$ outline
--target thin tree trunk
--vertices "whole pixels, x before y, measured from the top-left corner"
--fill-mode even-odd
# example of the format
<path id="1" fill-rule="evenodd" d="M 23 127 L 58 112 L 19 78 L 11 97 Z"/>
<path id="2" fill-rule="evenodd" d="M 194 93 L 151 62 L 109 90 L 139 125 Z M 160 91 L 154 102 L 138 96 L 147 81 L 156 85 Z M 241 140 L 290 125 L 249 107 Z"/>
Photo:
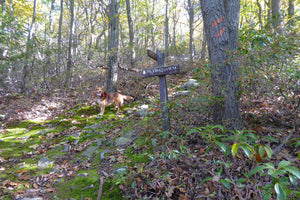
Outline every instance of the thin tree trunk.
<path id="1" fill-rule="evenodd" d="M 74 20 L 74 0 L 70 0 L 70 9 L 71 19 L 70 23 L 69 38 L 68 55 L 67 67 L 66 71 L 65 86 L 68 86 L 70 84 L 71 80 L 71 75 L 73 63 L 72 58 L 73 54 L 72 50 L 73 46 L 73 38 Z"/>
<path id="2" fill-rule="evenodd" d="M 295 23 L 295 17 L 294 19 L 295 15 L 295 8 L 294 1 L 296 0 L 289 0 L 288 15 L 288 21 L 289 19 L 288 24 L 292 29 L 294 27 Z"/>
<path id="3" fill-rule="evenodd" d="M 61 57 L 62 49 L 61 51 L 62 35 L 62 29 L 63 13 L 63 9 L 64 11 L 63 4 L 63 0 L 60 0 L 60 15 L 59 22 L 58 39 L 58 54 L 56 70 L 56 74 L 59 75 L 61 72 Z"/>
<path id="4" fill-rule="evenodd" d="M 194 53 L 194 8 L 192 0 L 188 0 L 188 5 L 189 21 L 189 26 L 190 32 L 189 30 L 190 35 L 189 40 L 189 52 L 190 60 L 193 61 Z"/>
<path id="5" fill-rule="evenodd" d="M 208 41 L 209 56 L 211 65 L 212 87 L 215 100 L 214 99 L 213 112 L 213 117 L 214 123 L 223 125 L 232 130 L 243 128 L 240 112 L 240 108 L 238 92 L 238 74 L 237 70 L 238 66 L 238 62 L 233 58 L 234 52 L 237 49 L 240 0 L 218 0 L 214 1 L 206 0 L 201 0 L 201 7 L 206 34 Z"/>
<path id="6" fill-rule="evenodd" d="M 34 0 L 34 3 L 32 21 L 30 26 L 28 30 L 27 42 L 26 43 L 25 61 L 22 74 L 21 91 L 23 93 L 27 92 L 26 91 L 26 88 L 28 72 L 28 62 L 31 52 L 31 39 L 33 27 L 35 23 L 36 19 L 36 14 L 37 0 Z"/>
<path id="7" fill-rule="evenodd" d="M 130 57 L 130 61 L 131 67 L 134 67 L 135 65 L 135 58 L 134 43 L 134 39 L 133 24 L 132 20 L 131 15 L 130 0 L 126 0 L 126 5 L 127 15 L 129 30 L 129 43 Z"/>
<path id="8" fill-rule="evenodd" d="M 203 35 L 202 40 L 201 55 L 201 59 L 204 60 L 205 60 L 206 54 L 207 39 L 205 32 L 204 23 L 203 21 Z"/>
<path id="9" fill-rule="evenodd" d="M 107 91 L 110 92 L 116 92 L 117 90 L 118 70 L 118 55 L 119 35 L 119 17 L 118 13 L 119 7 L 119 0 L 111 0 L 110 9 L 110 25 L 109 42 L 110 40 L 109 51 L 108 75 L 107 84 Z"/>
<path id="10" fill-rule="evenodd" d="M 156 46 L 155 45 L 155 40 L 154 27 L 152 22 L 151 28 L 152 43 L 152 51 L 155 51 Z M 151 15 L 152 21 L 153 23 L 154 21 L 154 16 L 155 4 L 155 0 L 151 0 L 153 1 L 152 8 L 152 14 Z"/>
<path id="11" fill-rule="evenodd" d="M 262 8 L 260 3 L 259 0 L 257 0 L 257 3 L 256 1 L 259 10 L 258 11 L 259 25 L 260 30 L 262 30 L 263 26 L 262 17 Z"/>
<path id="12" fill-rule="evenodd" d="M 165 31 L 164 35 L 165 45 L 165 62 L 167 62 L 169 54 L 169 40 L 168 42 L 169 36 L 169 23 L 168 12 L 169 12 L 168 5 L 168 0 L 165 0 L 166 4 L 165 11 Z"/>

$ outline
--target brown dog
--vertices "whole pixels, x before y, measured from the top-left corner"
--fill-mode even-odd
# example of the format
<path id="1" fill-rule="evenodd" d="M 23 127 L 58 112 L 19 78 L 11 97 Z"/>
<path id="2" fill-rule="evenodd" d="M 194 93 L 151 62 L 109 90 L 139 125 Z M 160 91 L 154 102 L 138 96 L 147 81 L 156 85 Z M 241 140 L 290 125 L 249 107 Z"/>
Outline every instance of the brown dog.
<path id="1" fill-rule="evenodd" d="M 124 100 L 129 100 L 133 99 L 133 97 L 120 94 L 121 93 L 106 93 L 103 87 L 98 87 L 96 90 L 96 95 L 98 99 L 98 103 L 99 103 L 101 108 L 100 115 L 103 115 L 105 110 L 105 107 L 110 105 L 114 103 L 118 109 L 116 113 L 119 113 L 120 111 L 120 107 L 123 106 L 124 102 Z"/>

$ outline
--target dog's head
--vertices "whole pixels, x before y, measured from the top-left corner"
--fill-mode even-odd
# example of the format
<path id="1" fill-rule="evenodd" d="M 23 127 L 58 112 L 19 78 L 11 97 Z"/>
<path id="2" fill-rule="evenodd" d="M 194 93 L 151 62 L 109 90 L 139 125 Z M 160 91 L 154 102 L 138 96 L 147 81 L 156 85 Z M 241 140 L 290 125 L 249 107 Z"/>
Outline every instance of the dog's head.
<path id="1" fill-rule="evenodd" d="M 103 87 L 97 87 L 96 89 L 95 96 L 98 98 L 102 98 L 106 96 L 106 93 Z"/>

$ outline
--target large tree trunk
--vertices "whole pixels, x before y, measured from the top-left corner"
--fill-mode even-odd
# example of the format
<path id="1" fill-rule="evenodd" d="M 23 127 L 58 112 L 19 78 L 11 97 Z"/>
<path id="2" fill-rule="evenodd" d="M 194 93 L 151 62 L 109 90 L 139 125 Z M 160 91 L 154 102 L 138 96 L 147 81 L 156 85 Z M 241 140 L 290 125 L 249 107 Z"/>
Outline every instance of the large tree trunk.
<path id="1" fill-rule="evenodd" d="M 189 35 L 190 33 L 189 39 L 190 37 L 189 42 L 189 51 L 190 59 L 192 62 L 194 55 L 194 5 L 192 0 L 188 0 L 188 5 L 189 21 L 189 30 L 190 28 Z"/>
<path id="2" fill-rule="evenodd" d="M 240 108 L 238 92 L 239 89 L 238 84 L 238 74 L 237 70 L 238 66 L 238 62 L 234 58 L 234 53 L 237 48 L 238 36 L 238 26 L 239 20 L 240 0 L 218 0 L 214 1 L 206 0 L 201 0 L 201 8 L 203 16 L 204 25 L 208 43 L 209 56 L 211 65 L 211 71 L 213 95 L 214 95 L 213 116 L 214 123 L 223 125 L 230 129 L 242 129 L 242 121 L 240 113 Z"/>
<path id="3" fill-rule="evenodd" d="M 117 90 L 118 70 L 118 55 L 119 35 L 119 17 L 118 13 L 119 7 L 119 0 L 111 0 L 110 7 L 109 18 L 110 16 L 110 22 L 109 27 L 110 25 L 109 42 L 110 40 L 109 49 L 108 73 L 107 84 L 107 91 L 110 92 L 116 92 Z"/>
<path id="4" fill-rule="evenodd" d="M 131 16 L 131 13 L 130 0 L 126 0 L 127 17 L 128 21 L 129 31 L 129 43 L 130 55 L 130 59 L 131 67 L 134 67 L 135 63 L 135 58 L 134 43 L 134 39 L 133 24 Z"/>
<path id="5" fill-rule="evenodd" d="M 37 0 L 34 0 L 34 4 L 33 11 L 32 21 L 28 31 L 28 33 L 26 45 L 25 59 L 24 64 L 22 75 L 21 90 L 21 91 L 23 94 L 26 90 L 27 79 L 28 73 L 28 62 L 31 52 L 31 39 L 33 27 L 35 23 L 36 18 L 36 14 Z"/>
<path id="6" fill-rule="evenodd" d="M 61 66 L 60 68 L 61 62 L 61 57 L 62 49 L 61 51 L 62 35 L 62 29 L 63 13 L 63 0 L 61 0 L 60 3 L 61 4 L 60 7 L 60 12 L 59 25 L 58 29 L 59 27 L 58 34 L 58 53 L 56 69 L 56 74 L 58 74 L 59 75 L 61 71 Z"/>
<path id="7" fill-rule="evenodd" d="M 71 81 L 71 77 L 73 62 L 73 58 L 72 60 L 73 54 L 72 50 L 73 46 L 73 38 L 74 20 L 74 0 L 70 0 L 70 9 L 71 19 L 70 23 L 69 38 L 68 55 L 67 67 L 66 72 L 65 86 L 67 86 Z"/>

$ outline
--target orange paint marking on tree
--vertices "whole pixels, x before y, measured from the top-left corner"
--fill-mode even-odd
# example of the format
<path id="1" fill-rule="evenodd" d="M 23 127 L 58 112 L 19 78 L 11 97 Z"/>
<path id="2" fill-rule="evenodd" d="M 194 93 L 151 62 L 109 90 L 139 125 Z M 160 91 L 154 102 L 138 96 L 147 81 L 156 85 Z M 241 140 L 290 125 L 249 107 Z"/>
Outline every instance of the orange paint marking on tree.
<path id="1" fill-rule="evenodd" d="M 224 20 L 224 17 L 221 17 L 212 23 L 212 27 L 215 27 L 219 24 Z"/>
<path id="2" fill-rule="evenodd" d="M 225 31 L 225 26 L 216 34 L 216 38 L 219 38 Z"/>

